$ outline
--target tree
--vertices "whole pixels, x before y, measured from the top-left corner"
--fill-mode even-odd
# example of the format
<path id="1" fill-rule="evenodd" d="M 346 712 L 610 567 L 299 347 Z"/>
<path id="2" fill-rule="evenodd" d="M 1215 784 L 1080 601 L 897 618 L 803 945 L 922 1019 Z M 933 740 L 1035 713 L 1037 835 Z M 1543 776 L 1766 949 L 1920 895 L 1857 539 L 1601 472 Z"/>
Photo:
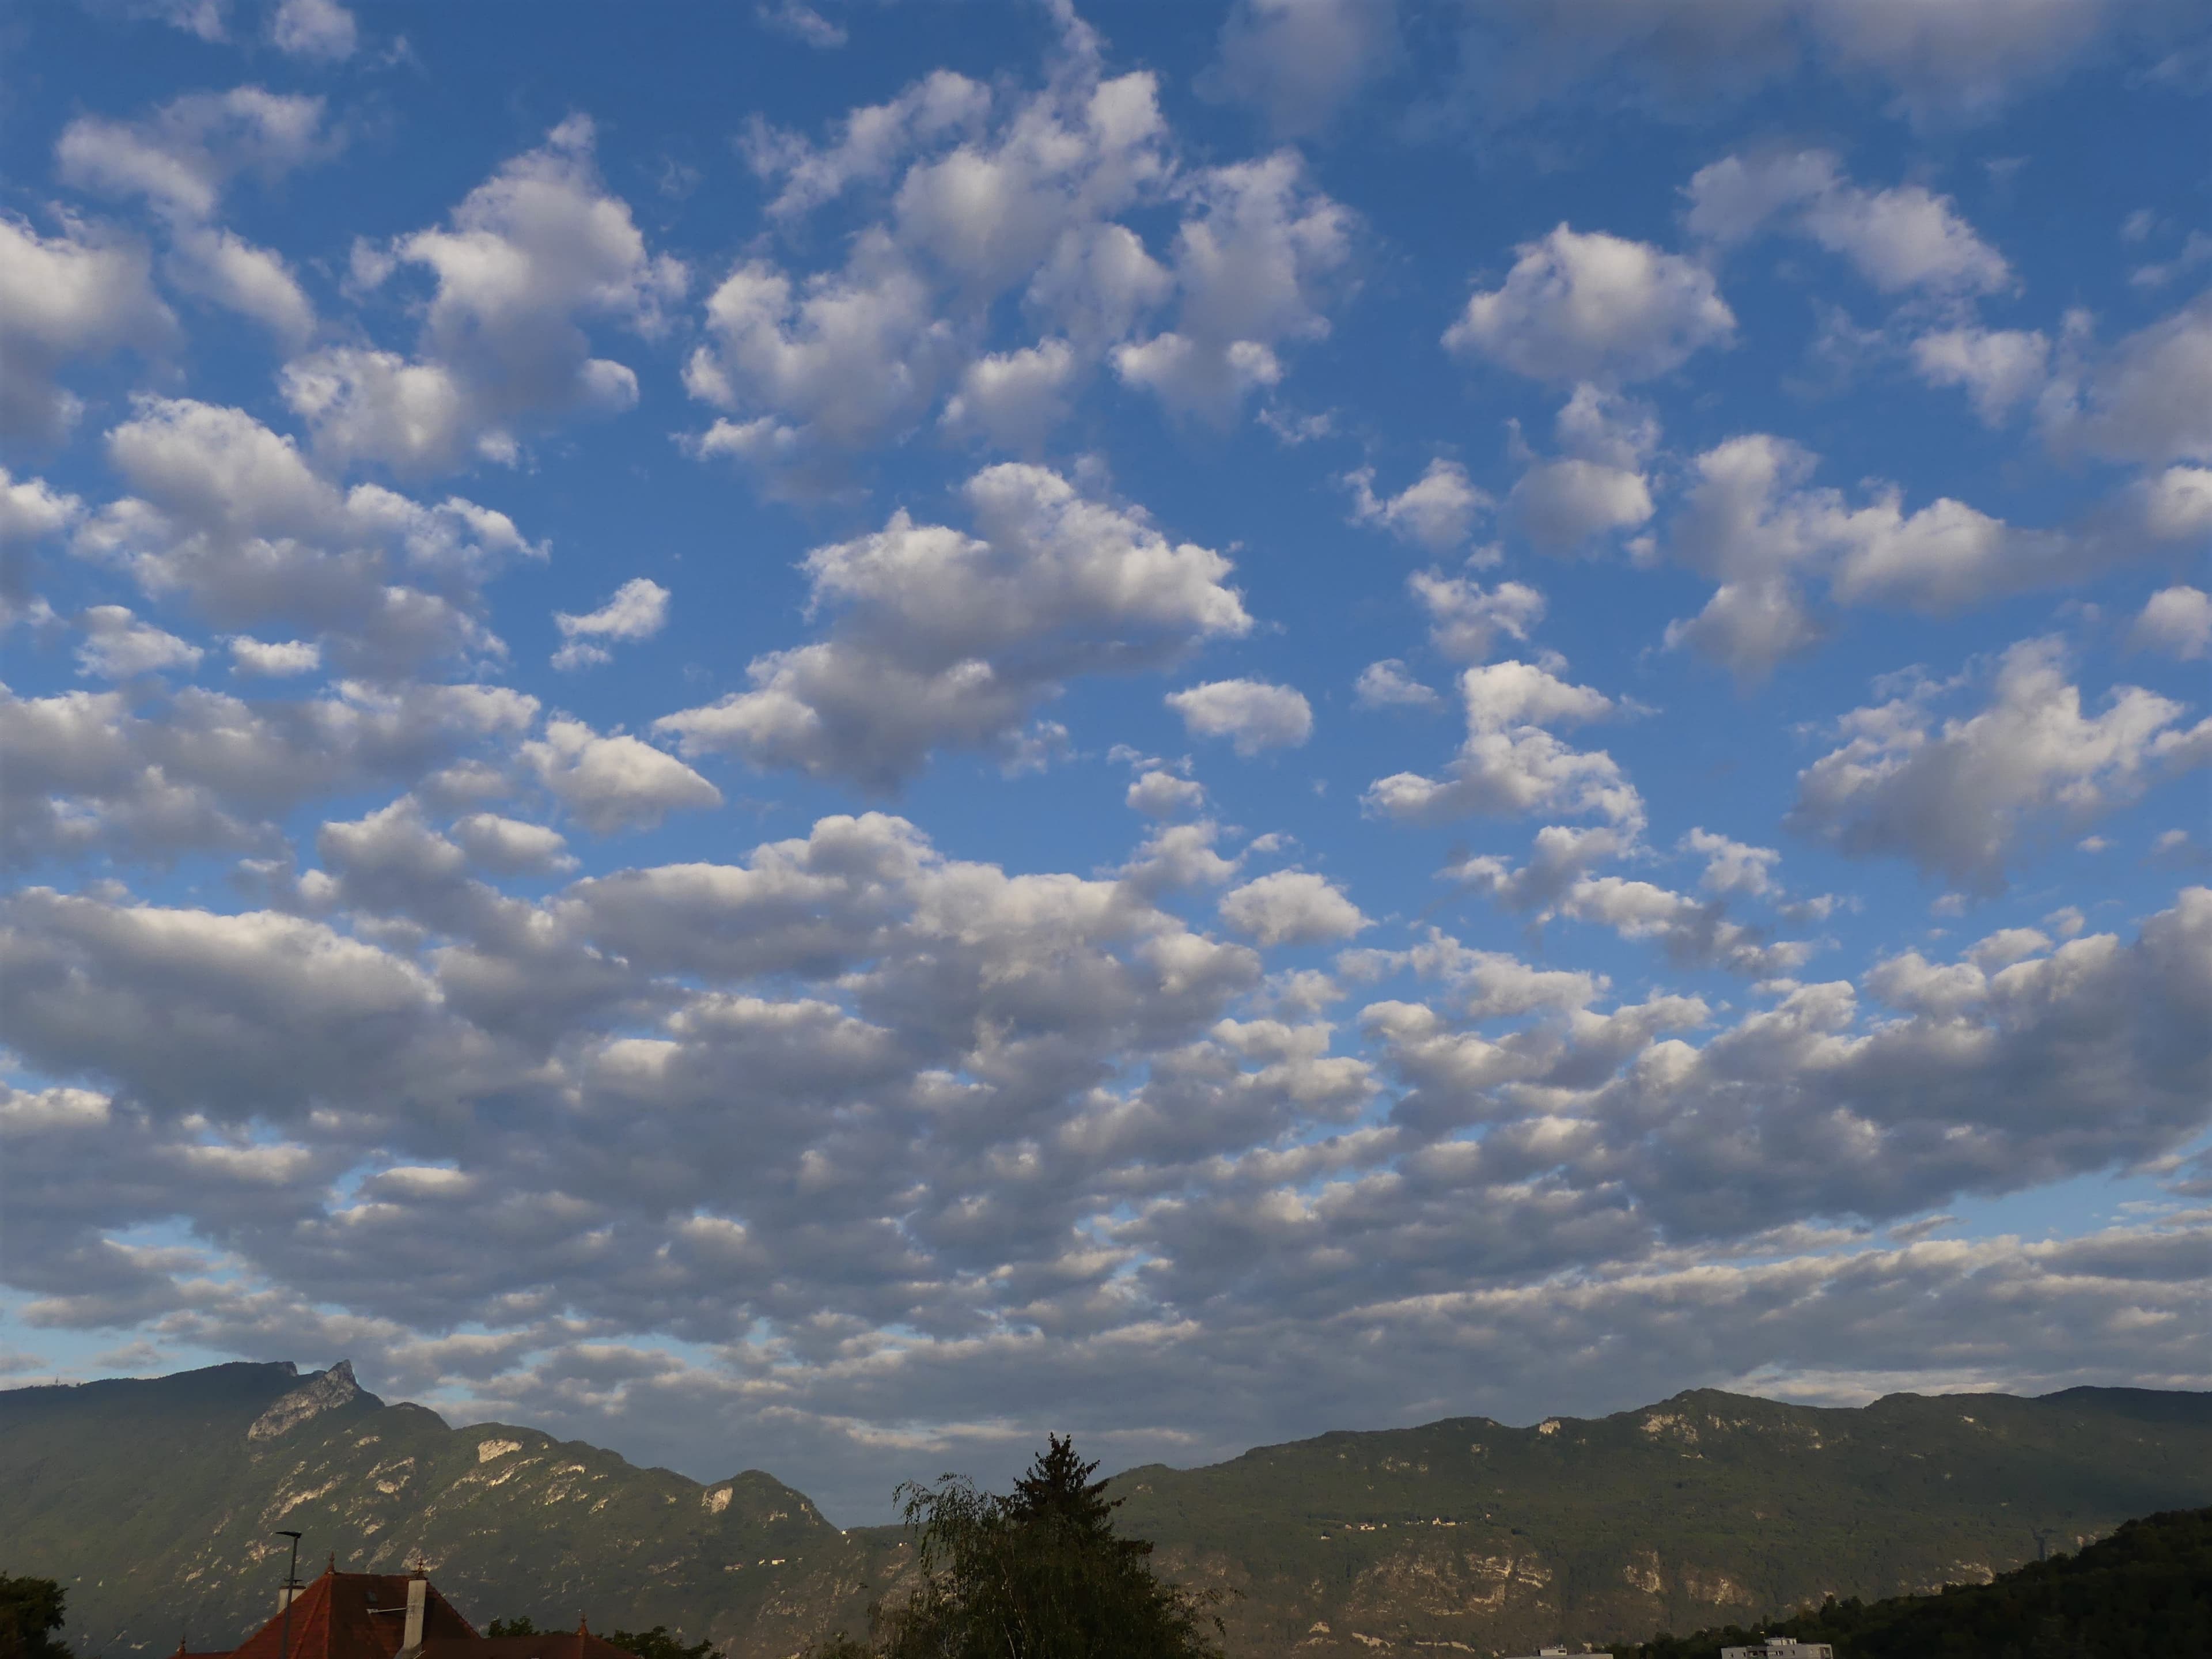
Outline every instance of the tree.
<path id="1" fill-rule="evenodd" d="M 486 1627 L 484 1634 L 490 1638 L 528 1637 L 541 1633 L 530 1617 L 525 1615 L 512 1619 L 494 1618 Z"/>
<path id="2" fill-rule="evenodd" d="M 0 1659 L 72 1659 L 69 1647 L 49 1634 L 64 1625 L 66 1593 L 56 1580 L 0 1575 Z"/>
<path id="3" fill-rule="evenodd" d="M 679 1634 L 672 1633 L 664 1626 L 656 1626 L 642 1632 L 614 1632 L 605 1638 L 613 1645 L 641 1659 L 722 1659 L 722 1656 L 706 1639 L 689 1645 L 682 1642 Z"/>
<path id="4" fill-rule="evenodd" d="M 947 1474 L 933 1488 L 909 1483 L 898 1489 L 918 1554 L 918 1581 L 902 1601 L 875 1612 L 869 1647 L 842 1635 L 815 1650 L 817 1659 L 1219 1659 L 1221 1625 L 1212 1611 L 1218 1593 L 1198 1593 L 1158 1578 L 1149 1564 L 1151 1543 L 1116 1534 L 1104 1482 L 1091 1480 L 1097 1463 L 1081 1460 L 1068 1439 L 1055 1435 L 1010 1495 L 985 1494 L 965 1478 Z"/>

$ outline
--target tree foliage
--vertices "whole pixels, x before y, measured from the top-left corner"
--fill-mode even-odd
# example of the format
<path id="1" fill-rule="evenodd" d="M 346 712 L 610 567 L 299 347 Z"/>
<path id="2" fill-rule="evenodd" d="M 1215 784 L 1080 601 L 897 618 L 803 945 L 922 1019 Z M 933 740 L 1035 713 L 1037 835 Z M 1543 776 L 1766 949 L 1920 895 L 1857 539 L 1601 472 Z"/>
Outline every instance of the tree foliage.
<path id="1" fill-rule="evenodd" d="M 635 1659 L 724 1659 L 708 1640 L 688 1644 L 665 1626 L 656 1626 L 647 1631 L 636 1632 L 615 1631 L 605 1638 L 614 1646 L 635 1656 Z M 541 1631 L 528 1615 L 507 1619 L 495 1618 L 485 1628 L 484 1635 L 494 1638 L 519 1637 L 552 1633 Z"/>
<path id="2" fill-rule="evenodd" d="M 57 1581 L 48 1578 L 0 1575 L 0 1659 L 69 1659 L 70 1649 L 50 1633 L 60 1630 L 65 1620 L 66 1593 Z"/>
<path id="3" fill-rule="evenodd" d="M 1055 1435 L 1009 1495 L 985 1493 L 963 1477 L 947 1474 L 933 1487 L 908 1483 L 898 1490 L 917 1554 L 917 1580 L 902 1601 L 875 1611 L 868 1644 L 842 1635 L 816 1650 L 816 1659 L 1219 1659 L 1221 1626 L 1212 1613 L 1218 1594 L 1195 1592 L 1158 1577 L 1150 1565 L 1151 1543 L 1116 1534 L 1104 1482 L 1091 1480 L 1097 1463 L 1081 1460 L 1068 1439 Z"/>
<path id="4" fill-rule="evenodd" d="M 1834 1644 L 1839 1659 L 2135 1659 L 2148 1654 L 2212 1654 L 2212 1508 L 2162 1513 L 2125 1523 L 2109 1537 L 2079 1552 L 2027 1565 L 1983 1585 L 1954 1585 L 1937 1595 L 1899 1597 L 1867 1603 L 1854 1598 L 1747 1630 L 1735 1626 L 1613 1648 L 1623 1659 L 1715 1659 L 1722 1646 L 1750 1644 L 1768 1634 Z"/>

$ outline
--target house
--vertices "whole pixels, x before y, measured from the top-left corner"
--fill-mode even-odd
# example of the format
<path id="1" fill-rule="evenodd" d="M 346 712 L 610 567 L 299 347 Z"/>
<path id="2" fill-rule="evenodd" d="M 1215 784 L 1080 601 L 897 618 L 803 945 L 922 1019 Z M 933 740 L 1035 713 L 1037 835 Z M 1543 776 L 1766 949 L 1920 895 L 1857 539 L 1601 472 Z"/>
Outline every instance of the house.
<path id="1" fill-rule="evenodd" d="M 1611 1654 L 1594 1652 L 1586 1646 L 1579 1650 L 1573 1650 L 1563 1645 L 1540 1647 L 1536 1656 L 1518 1656 L 1515 1659 L 1554 1659 L 1564 1655 L 1568 1659 L 1612 1659 Z"/>
<path id="2" fill-rule="evenodd" d="M 185 1654 L 180 1644 L 179 1659 L 634 1659 L 626 1651 L 591 1633 L 581 1618 L 574 1632 L 491 1638 L 480 1635 L 420 1570 L 410 1575 L 339 1572 L 332 1563 L 319 1579 L 281 1594 L 277 1613 L 234 1650 Z"/>
<path id="3" fill-rule="evenodd" d="M 1822 1643 L 1802 1643 L 1790 1637 L 1771 1636 L 1758 1644 L 1743 1646 L 1729 1646 L 1722 1649 L 1722 1659 L 1834 1659 L 1834 1650 L 1832 1644 Z"/>

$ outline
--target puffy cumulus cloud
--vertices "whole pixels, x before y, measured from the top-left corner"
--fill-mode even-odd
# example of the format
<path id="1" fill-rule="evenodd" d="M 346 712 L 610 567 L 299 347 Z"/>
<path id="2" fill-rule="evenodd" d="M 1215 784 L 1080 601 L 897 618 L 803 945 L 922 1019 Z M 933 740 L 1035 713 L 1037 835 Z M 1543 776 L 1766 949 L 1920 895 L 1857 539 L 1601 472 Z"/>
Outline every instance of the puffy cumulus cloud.
<path id="1" fill-rule="evenodd" d="M 1386 659 L 1369 665 L 1359 675 L 1353 688 L 1356 705 L 1370 709 L 1399 707 L 1441 709 L 1443 701 L 1432 688 L 1412 678 L 1404 662 L 1397 659 Z"/>
<path id="2" fill-rule="evenodd" d="M 2006 866 L 2025 841 L 2075 830 L 2138 796 L 2161 775 L 2212 763 L 2212 720 L 2187 727 L 2184 707 L 2139 687 L 2115 687 L 2103 712 L 2088 715 L 2057 641 L 2022 641 L 2003 653 L 1984 708 L 1967 716 L 1938 720 L 1934 705 L 1941 689 L 1923 684 L 1886 702 L 1852 711 L 1838 723 L 1842 744 L 1801 773 L 1791 825 L 1852 855 L 1898 855 L 1969 890 L 1994 891 L 2004 885 Z"/>
<path id="3" fill-rule="evenodd" d="M 1044 87 L 1012 98 L 941 70 L 884 104 L 853 112 L 827 144 L 756 125 L 746 147 L 756 169 L 781 186 L 771 216 L 790 218 L 855 189 L 878 198 L 839 267 L 801 277 L 765 257 L 740 263 L 708 300 L 707 342 L 690 359 L 685 380 L 693 395 L 730 412 L 693 442 L 698 453 L 740 455 L 802 482 L 847 450 L 913 429 L 935 408 L 947 428 L 1008 447 L 1033 449 L 1102 362 L 1125 383 L 1152 391 L 1176 415 L 1226 422 L 1251 393 L 1280 381 L 1285 348 L 1327 334 L 1326 307 L 1350 258 L 1352 223 L 1346 210 L 1312 185 L 1294 152 L 1213 167 L 1177 169 L 1152 74 L 1105 75 L 1095 36 L 1067 15 Z M 1182 222 L 1163 259 L 1121 216 L 1164 205 Z M 1012 299 L 1036 335 L 1008 347 L 993 341 L 992 312 Z"/>
<path id="4" fill-rule="evenodd" d="M 1184 187 L 1183 197 L 1194 210 L 1177 231 L 1170 258 L 1176 307 L 1172 329 L 1115 348 L 1111 361 L 1123 382 L 1152 391 L 1171 411 L 1226 425 L 1252 392 L 1275 386 L 1285 374 L 1280 354 L 1287 345 L 1327 337 L 1329 289 L 1351 259 L 1354 225 L 1350 211 L 1311 185 L 1296 154 L 1281 150 L 1261 160 L 1209 169 Z"/>
<path id="5" fill-rule="evenodd" d="M 321 666 L 321 647 L 316 641 L 264 641 L 248 635 L 234 635 L 224 641 L 233 658 L 233 673 L 271 678 L 285 678 L 318 672 Z"/>
<path id="6" fill-rule="evenodd" d="M 1527 377 L 1546 381 L 1616 384 L 1657 377 L 1680 366 L 1698 349 L 1730 342 L 1736 321 L 1707 269 L 1681 256 L 1601 232 L 1580 233 L 1563 222 L 1541 239 L 1518 246 L 1516 260 L 1500 289 L 1476 291 L 1443 338 L 1447 349 L 1462 356 L 1480 356 Z"/>
<path id="7" fill-rule="evenodd" d="M 75 357 L 104 356 L 125 347 L 155 352 L 170 344 L 177 334 L 176 319 L 152 287 L 149 257 L 142 246 L 114 240 L 76 222 L 65 222 L 58 237 L 43 237 L 29 222 L 10 215 L 0 215 L 0 434 L 23 441 L 52 445 L 65 436 L 81 413 L 82 403 L 56 380 L 62 364 Z"/>
<path id="8" fill-rule="evenodd" d="M 677 736 L 687 753 L 729 752 L 763 767 L 787 767 L 887 790 L 914 775 L 937 748 L 973 748 L 1011 758 L 1030 715 L 1073 675 L 1163 666 L 1206 637 L 1243 635 L 1252 625 L 1220 554 L 1192 544 L 1170 544 L 1139 511 L 1088 499 L 1054 471 L 1011 462 L 979 471 L 963 489 L 979 534 L 915 522 L 901 509 L 881 532 L 817 549 L 805 558 L 812 613 L 830 619 L 827 639 L 756 659 L 747 669 L 752 689 L 659 720 L 655 729 Z"/>
<path id="9" fill-rule="evenodd" d="M 1724 441 L 1695 459 L 1693 481 L 1670 531 L 1674 556 L 1719 585 L 1699 615 L 1668 625 L 1668 645 L 1689 647 L 1754 680 L 1818 643 L 1825 630 L 1807 591 L 1809 582 L 1825 580 L 1830 598 L 1844 604 L 1882 605 L 1940 615 L 2022 589 L 2078 581 L 2212 531 L 2212 473 L 2179 465 L 2120 488 L 2072 526 L 2022 529 L 1947 496 L 1908 513 L 1899 487 L 1875 481 L 1864 505 L 1852 507 L 1840 491 L 1808 485 L 1817 459 L 1798 445 L 1765 434 L 1749 434 Z"/>
<path id="10" fill-rule="evenodd" d="M 1606 718 L 1619 711 L 1614 701 L 1590 688 L 1564 682 L 1543 667 L 1515 659 L 1465 670 L 1458 683 L 1468 726 L 1466 741 L 1441 778 L 1402 772 L 1375 781 L 1363 799 L 1368 811 L 1410 821 L 1438 823 L 1475 814 L 1515 816 L 1533 812 L 1598 813 L 1617 827 L 1640 829 L 1644 817 L 1641 798 L 1613 758 L 1602 750 L 1577 751 L 1547 728 Z"/>
<path id="11" fill-rule="evenodd" d="M 1849 181 L 1832 153 L 1815 150 L 1750 157 L 1730 155 L 1698 171 L 1686 187 L 1689 228 L 1694 234 L 1723 245 L 1743 241 L 1776 223 L 1847 259 L 1866 280 L 1886 295 L 1916 289 L 1940 295 L 1987 294 L 2014 287 L 2014 278 L 2002 254 L 1982 240 L 1950 200 L 1917 184 L 1870 191 Z"/>
<path id="12" fill-rule="evenodd" d="M 842 266 L 800 276 L 766 256 L 740 261 L 708 298 L 706 340 L 688 359 L 684 382 L 694 397 L 729 412 L 692 443 L 696 453 L 735 455 L 798 479 L 851 449 L 915 428 L 937 404 L 947 428 L 1009 447 L 1033 449 L 1102 356 L 1171 290 L 1172 276 L 1113 216 L 1158 197 L 1170 173 L 1152 75 L 1104 76 L 1089 33 L 1063 19 L 1063 40 L 1044 87 L 1009 97 L 951 71 L 935 71 L 884 104 L 853 110 L 823 144 L 755 122 L 743 148 L 755 171 L 776 190 L 769 216 L 790 222 L 852 191 L 872 199 Z M 1040 329 L 1032 343 L 994 351 L 986 342 L 992 306 L 1012 295 Z"/>
<path id="13" fill-rule="evenodd" d="M 80 673 L 114 680 L 131 679 L 143 674 L 180 669 L 188 673 L 196 669 L 204 655 L 204 650 L 173 635 L 136 618 L 131 610 L 116 605 L 88 608 L 81 620 L 87 638 L 76 652 Z"/>
<path id="14" fill-rule="evenodd" d="M 1975 325 L 1936 331 L 1918 337 L 1911 344 L 1911 359 L 1916 371 L 1931 386 L 1964 387 L 1978 416 L 1989 426 L 2000 425 L 2013 409 L 2035 398 L 2044 386 L 2049 372 L 2051 343 L 2040 331 L 1987 330 Z"/>
<path id="15" fill-rule="evenodd" d="M 446 227 L 410 233 L 383 246 L 356 245 L 352 263 L 356 284 L 374 290 L 408 267 L 422 269 L 434 280 L 413 357 L 355 344 L 332 347 L 292 361 L 282 376 L 286 402 L 309 423 L 318 451 L 343 464 L 375 459 L 405 472 L 431 472 L 465 465 L 473 458 L 514 461 L 523 437 L 577 413 L 626 411 L 638 400 L 635 373 L 617 361 L 595 356 L 579 318 L 600 316 L 647 337 L 661 331 L 665 307 L 685 294 L 689 275 L 679 260 L 650 252 L 626 203 L 607 191 L 593 163 L 594 128 L 578 116 L 551 130 L 544 145 L 514 158 L 455 207 Z"/>
<path id="16" fill-rule="evenodd" d="M 1346 475 L 1343 481 L 1353 493 L 1352 522 L 1374 525 L 1433 553 L 1446 554 L 1466 542 L 1479 514 L 1493 505 L 1489 496 L 1470 482 L 1462 465 L 1442 458 L 1431 459 L 1420 477 L 1395 496 L 1378 498 L 1374 492 L 1374 469 L 1363 468 Z"/>
<path id="17" fill-rule="evenodd" d="M 240 410 L 183 399 L 141 398 L 133 416 L 106 434 L 107 457 L 135 494 L 113 502 L 78 527 L 72 544 L 79 556 L 123 568 L 149 598 L 181 597 L 218 627 L 247 628 L 277 620 L 323 634 L 337 664 L 349 673 L 401 673 L 430 659 L 503 650 L 481 622 L 483 583 L 510 559 L 544 557 L 505 515 L 456 496 L 429 507 L 378 485 L 361 484 L 343 492 L 316 473 L 293 442 Z"/>
<path id="18" fill-rule="evenodd" d="M 243 86 L 228 92 L 185 94 L 161 106 L 145 120 L 127 124 L 82 116 L 65 129 L 56 147 L 56 161 L 64 179 L 80 188 L 142 198 L 165 211 L 194 222 L 211 217 L 231 179 L 248 172 L 271 180 L 319 157 L 334 141 L 323 127 L 324 103 L 320 98 L 270 93 L 260 87 Z"/>
<path id="19" fill-rule="evenodd" d="M 519 738 L 536 717 L 535 700 L 505 689 L 478 685 L 378 687 L 347 682 L 332 693 L 298 702 L 249 702 L 193 686 L 169 692 L 155 685 L 26 698 L 0 691 L 0 763 L 10 781 L 0 802 L 0 848 L 10 864 L 100 852 L 166 861 L 191 850 L 269 850 L 279 841 L 275 822 L 306 801 L 392 780 L 408 780 L 482 746 Z"/>
<path id="20" fill-rule="evenodd" d="M 2185 584 L 2162 589 L 2150 597 L 2131 627 L 2127 639 L 2132 648 L 2157 651 L 2186 660 L 2203 656 L 2212 650 L 2212 596 Z"/>
<path id="21" fill-rule="evenodd" d="M 647 577 L 627 580 L 599 609 L 583 614 L 556 613 L 555 623 L 564 641 L 550 660 L 556 668 L 574 669 L 605 664 L 611 659 L 611 651 L 601 641 L 630 642 L 653 637 L 665 624 L 670 591 Z"/>
<path id="22" fill-rule="evenodd" d="M 358 43 L 358 29 L 353 13 L 335 0 L 282 0 L 270 17 L 269 33 L 271 44 L 287 55 L 321 62 L 339 62 L 351 56 Z"/>
<path id="23" fill-rule="evenodd" d="M 1654 506 L 1645 465 L 1659 441 L 1659 425 L 1647 408 L 1588 384 L 1578 386 L 1557 417 L 1558 456 L 1534 457 L 1512 491 L 1509 504 L 1531 543 L 1545 552 L 1566 555 L 1590 546 L 1601 535 L 1641 526 L 1653 516 Z"/>
<path id="24" fill-rule="evenodd" d="M 1709 890 L 1723 895 L 1765 896 L 1775 890 L 1773 870 L 1781 857 L 1777 850 L 1748 845 L 1695 826 L 1681 837 L 1680 850 L 1704 857 L 1706 861 L 1700 883 Z"/>
<path id="25" fill-rule="evenodd" d="M 1170 819 L 1194 815 L 1203 809 L 1207 796 L 1204 787 L 1194 781 L 1155 766 L 1144 770 L 1128 787 L 1124 799 L 1130 807 L 1150 817 Z"/>
<path id="26" fill-rule="evenodd" d="M 64 179 L 80 188 L 111 195 L 143 198 L 163 220 L 168 241 L 163 270 L 175 288 L 261 323 L 292 349 L 303 347 L 317 325 L 313 307 L 289 264 L 276 252 L 252 243 L 212 222 L 231 181 L 250 173 L 268 182 L 333 153 L 342 141 L 324 127 L 324 100 L 246 86 L 222 94 L 192 94 L 173 100 L 139 122 L 123 123 L 82 116 L 67 126 L 56 147 L 56 161 Z"/>
<path id="27" fill-rule="evenodd" d="M 1223 25 L 1219 64 L 1206 84 L 1220 94 L 1257 107 L 1278 133 L 1296 136 L 1324 128 L 1367 82 L 1389 66 L 1399 51 L 1395 0 L 1243 0 Z"/>
<path id="28" fill-rule="evenodd" d="M 1432 571 L 1416 573 L 1408 579 L 1408 588 L 1429 617 L 1431 643 L 1442 655 L 1461 663 L 1479 663 L 1489 656 L 1501 635 L 1525 644 L 1533 628 L 1545 616 L 1548 605 L 1539 590 L 1509 580 L 1487 589 L 1468 577 L 1446 577 Z"/>
<path id="29" fill-rule="evenodd" d="M 1194 737 L 1228 737 L 1239 755 L 1251 757 L 1269 748 L 1303 746 L 1314 728 L 1310 705 L 1303 694 L 1290 687 L 1247 678 L 1204 683 L 1167 696 L 1165 704 L 1180 715 Z"/>
<path id="30" fill-rule="evenodd" d="M 672 810 L 719 807 L 722 795 L 709 781 L 677 759 L 627 734 L 601 736 L 580 720 L 549 720 L 544 738 L 521 745 L 519 757 L 539 781 L 576 818 L 596 834 L 607 835 L 623 829 L 654 827 Z"/>
<path id="31" fill-rule="evenodd" d="M 2078 337 L 2069 342 L 2071 347 L 2039 401 L 2038 416 L 2047 440 L 2061 449 L 2078 449 L 2110 459 L 2156 464 L 2175 460 L 2212 463 L 2212 289 L 2205 294 L 2100 353 L 2087 350 Z"/>
<path id="32" fill-rule="evenodd" d="M 1734 99 L 1809 65 L 1851 81 L 1869 79 L 1888 88 L 1898 111 L 1919 122 L 1977 118 L 2000 107 L 2019 88 L 2073 64 L 2123 10 L 2110 0 L 2051 0 L 2028 6 L 1997 0 L 1781 0 L 1772 4 L 1740 4 L 1729 0 L 1569 0 L 1540 8 L 1518 0 L 1476 0 L 1467 9 L 1469 98 L 1494 118 L 1524 114 L 1551 96 L 1579 86 L 1599 83 L 1613 99 L 1629 93 L 1676 114 L 1703 114 L 1716 98 Z"/>
<path id="33" fill-rule="evenodd" d="M 0 629 L 36 609 L 32 590 L 36 544 L 56 536 L 80 519 L 83 504 L 79 497 L 56 489 L 40 477 L 17 478 L 5 466 L 0 466 Z"/>
<path id="34" fill-rule="evenodd" d="M 1219 913 L 1228 926 L 1267 946 L 1340 942 L 1374 925 L 1335 884 L 1319 875 L 1300 870 L 1285 870 L 1258 878 L 1228 891 L 1219 902 Z"/>

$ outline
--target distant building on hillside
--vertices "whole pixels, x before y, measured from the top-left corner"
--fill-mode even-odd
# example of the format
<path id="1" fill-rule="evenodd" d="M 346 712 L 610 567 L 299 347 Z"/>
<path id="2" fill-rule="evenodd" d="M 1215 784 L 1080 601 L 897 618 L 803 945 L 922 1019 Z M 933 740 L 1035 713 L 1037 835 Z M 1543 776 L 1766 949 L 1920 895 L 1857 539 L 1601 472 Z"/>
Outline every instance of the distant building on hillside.
<path id="1" fill-rule="evenodd" d="M 1511 1659 L 1613 1659 L 1609 1653 L 1595 1652 L 1586 1646 L 1580 1650 L 1571 1650 L 1563 1645 L 1540 1647 L 1535 1656 L 1513 1656 Z"/>
<path id="2" fill-rule="evenodd" d="M 1834 1650 L 1832 1644 L 1822 1643 L 1802 1643 L 1792 1638 L 1777 1636 L 1765 1638 L 1760 1643 L 1749 1645 L 1723 1647 L 1721 1659 L 1834 1659 Z"/>
<path id="3" fill-rule="evenodd" d="M 491 1638 L 480 1635 L 420 1571 L 411 1575 L 338 1572 L 333 1565 L 310 1584 L 280 1594 L 278 1613 L 234 1650 L 186 1653 L 180 1644 L 178 1659 L 634 1659 L 626 1651 L 589 1632 L 581 1618 L 574 1632 Z"/>

